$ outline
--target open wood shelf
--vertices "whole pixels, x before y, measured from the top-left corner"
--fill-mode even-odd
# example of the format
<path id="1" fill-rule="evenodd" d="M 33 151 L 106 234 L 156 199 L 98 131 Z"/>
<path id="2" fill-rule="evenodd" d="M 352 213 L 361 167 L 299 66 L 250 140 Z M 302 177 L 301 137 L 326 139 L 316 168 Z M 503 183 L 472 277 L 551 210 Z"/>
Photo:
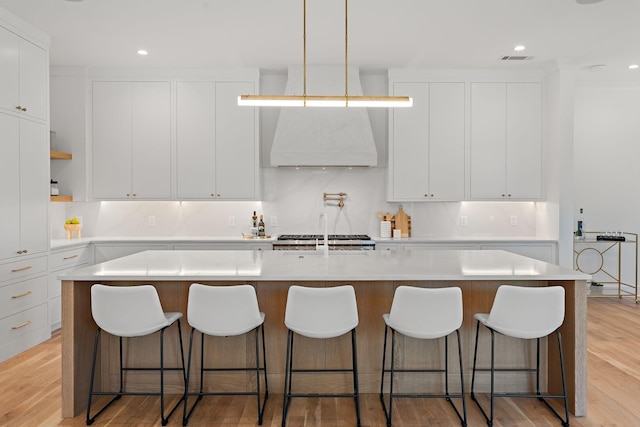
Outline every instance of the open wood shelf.
<path id="1" fill-rule="evenodd" d="M 61 195 L 57 196 L 50 196 L 50 201 L 53 202 L 72 202 L 73 200 L 73 196 L 68 195 Z"/>
<path id="2" fill-rule="evenodd" d="M 50 150 L 50 159 L 55 159 L 68 160 L 72 159 L 72 154 L 63 152 L 53 151 L 55 150 Z"/>

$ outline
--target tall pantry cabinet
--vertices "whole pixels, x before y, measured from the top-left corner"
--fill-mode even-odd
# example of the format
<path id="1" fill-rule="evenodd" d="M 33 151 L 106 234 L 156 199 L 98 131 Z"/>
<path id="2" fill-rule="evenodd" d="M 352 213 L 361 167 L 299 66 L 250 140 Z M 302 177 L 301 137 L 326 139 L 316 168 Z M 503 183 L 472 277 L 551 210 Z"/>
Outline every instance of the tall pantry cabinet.
<path id="1" fill-rule="evenodd" d="M 3 154 L 0 158 L 0 180 L 4 183 L 3 200 L 0 204 L 0 300 L 0 362 L 50 337 L 47 294 L 49 178 L 49 119 L 48 108 L 49 100 L 48 37 L 0 8 L 0 132 Z"/>

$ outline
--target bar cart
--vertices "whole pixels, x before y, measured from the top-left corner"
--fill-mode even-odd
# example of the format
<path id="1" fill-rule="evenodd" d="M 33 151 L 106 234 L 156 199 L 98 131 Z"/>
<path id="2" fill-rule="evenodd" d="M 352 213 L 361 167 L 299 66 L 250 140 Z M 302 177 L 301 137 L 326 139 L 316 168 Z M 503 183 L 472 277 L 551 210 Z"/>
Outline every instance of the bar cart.
<path id="1" fill-rule="evenodd" d="M 627 232 L 584 232 L 581 236 L 574 238 L 573 252 L 574 269 L 581 272 L 592 276 L 592 282 L 588 282 L 587 297 L 633 297 L 638 304 L 638 267 L 637 263 L 638 249 L 638 234 Z"/>

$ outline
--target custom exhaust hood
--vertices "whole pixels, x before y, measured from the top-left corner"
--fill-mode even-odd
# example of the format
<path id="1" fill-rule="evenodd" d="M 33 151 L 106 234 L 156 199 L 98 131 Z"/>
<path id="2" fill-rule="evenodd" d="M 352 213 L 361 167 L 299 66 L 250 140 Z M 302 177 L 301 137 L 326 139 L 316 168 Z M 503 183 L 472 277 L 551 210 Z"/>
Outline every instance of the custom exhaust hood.
<path id="1" fill-rule="evenodd" d="M 377 166 L 377 153 L 367 109 L 338 107 L 328 108 L 296 108 L 282 107 L 276 127 L 271 153 L 271 166 Z M 314 95 L 334 94 L 344 90 L 345 68 L 339 65 L 307 65 L 307 92 Z M 303 66 L 290 66 L 288 70 L 288 78 L 285 91 L 286 95 L 302 94 L 303 90 Z M 362 95 L 358 66 L 348 66 L 349 94 Z"/>

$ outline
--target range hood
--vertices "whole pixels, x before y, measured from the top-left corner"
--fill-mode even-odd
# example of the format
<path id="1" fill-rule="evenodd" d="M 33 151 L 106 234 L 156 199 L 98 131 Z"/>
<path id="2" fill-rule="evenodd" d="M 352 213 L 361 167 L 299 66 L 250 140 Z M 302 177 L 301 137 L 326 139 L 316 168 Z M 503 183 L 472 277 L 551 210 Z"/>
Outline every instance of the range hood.
<path id="1" fill-rule="evenodd" d="M 377 166 L 377 153 L 367 109 L 338 107 L 331 108 L 315 107 L 282 107 L 277 124 L 271 154 L 271 166 Z M 345 67 L 340 65 L 307 65 L 307 95 L 343 95 L 345 91 Z M 290 66 L 288 70 L 288 78 L 284 95 L 303 95 L 303 66 Z M 363 95 L 357 66 L 348 66 L 348 95 Z"/>

